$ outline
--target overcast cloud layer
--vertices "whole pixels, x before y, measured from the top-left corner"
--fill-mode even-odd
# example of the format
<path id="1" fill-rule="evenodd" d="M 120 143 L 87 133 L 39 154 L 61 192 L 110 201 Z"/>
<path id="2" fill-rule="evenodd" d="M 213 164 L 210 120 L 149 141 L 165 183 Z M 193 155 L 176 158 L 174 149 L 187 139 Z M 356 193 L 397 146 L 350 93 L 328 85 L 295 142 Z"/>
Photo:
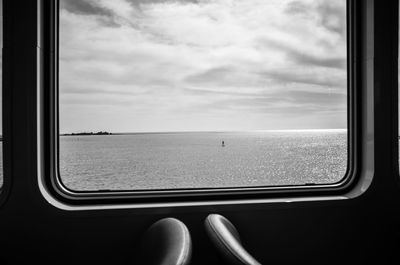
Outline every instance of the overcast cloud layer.
<path id="1" fill-rule="evenodd" d="M 103 130 L 115 132 L 159 131 L 265 130 L 270 129 L 313 129 L 346 128 L 346 19 L 345 0 L 303 0 L 299 1 L 275 0 L 79 0 L 61 0 L 60 27 L 60 132 L 95 131 Z"/>

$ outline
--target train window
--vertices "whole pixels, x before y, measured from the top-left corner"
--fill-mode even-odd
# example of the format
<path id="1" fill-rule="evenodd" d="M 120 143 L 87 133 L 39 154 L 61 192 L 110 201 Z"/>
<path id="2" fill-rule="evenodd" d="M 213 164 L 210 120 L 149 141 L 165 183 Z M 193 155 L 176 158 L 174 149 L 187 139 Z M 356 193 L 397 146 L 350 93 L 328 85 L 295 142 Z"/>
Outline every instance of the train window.
<path id="1" fill-rule="evenodd" d="M 324 185 L 336 184 L 343 180 L 348 165 L 347 39 L 346 0 L 340 0 L 124 0 L 114 1 L 92 0 L 59 0 L 59 179 L 66 188 L 73 191 L 126 190 L 141 191 L 160 190 Z"/>

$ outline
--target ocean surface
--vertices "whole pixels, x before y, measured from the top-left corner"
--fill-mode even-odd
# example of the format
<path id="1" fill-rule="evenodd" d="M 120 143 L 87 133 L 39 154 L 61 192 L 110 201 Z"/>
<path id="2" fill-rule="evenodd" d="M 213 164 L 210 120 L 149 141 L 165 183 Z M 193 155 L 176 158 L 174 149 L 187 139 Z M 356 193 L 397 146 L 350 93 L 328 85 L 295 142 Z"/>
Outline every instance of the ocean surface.
<path id="1" fill-rule="evenodd" d="M 69 188 L 77 191 L 100 190 L 145 190 L 197 188 L 235 187 L 319 184 L 337 183 L 344 177 L 347 166 L 347 130 L 322 130 L 314 131 L 227 132 L 175 133 L 148 133 L 128 135 L 90 136 L 60 136 L 60 151 L 59 172 L 63 183 Z M 223 140 L 226 146 L 221 146 Z"/>

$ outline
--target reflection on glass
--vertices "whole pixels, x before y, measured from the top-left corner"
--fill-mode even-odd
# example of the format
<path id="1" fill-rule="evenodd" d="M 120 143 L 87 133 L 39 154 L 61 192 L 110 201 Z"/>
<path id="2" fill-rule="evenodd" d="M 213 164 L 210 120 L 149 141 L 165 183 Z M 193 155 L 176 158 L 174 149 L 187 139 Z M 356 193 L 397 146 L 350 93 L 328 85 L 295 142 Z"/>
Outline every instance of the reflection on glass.
<path id="1" fill-rule="evenodd" d="M 299 185 L 336 183 L 344 177 L 347 163 L 347 128 L 346 1 L 282 0 L 121 0 L 117 2 L 94 0 L 60 0 L 60 139 L 60 174 L 64 185 L 73 190 L 132 190 Z"/>

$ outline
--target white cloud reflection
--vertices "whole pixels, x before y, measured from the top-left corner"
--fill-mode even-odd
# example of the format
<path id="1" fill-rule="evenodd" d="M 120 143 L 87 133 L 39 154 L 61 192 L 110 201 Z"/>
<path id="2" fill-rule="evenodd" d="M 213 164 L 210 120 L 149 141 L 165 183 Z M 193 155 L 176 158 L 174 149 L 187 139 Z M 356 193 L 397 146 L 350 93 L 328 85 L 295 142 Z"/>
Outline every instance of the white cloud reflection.
<path id="1" fill-rule="evenodd" d="M 322 0 L 287 1 L 279 0 L 149 0 L 61 0 L 60 51 L 60 132 L 108 130 L 116 132 L 153 131 L 297 129 L 316 128 L 346 128 L 346 49 L 345 0 L 336 1 Z"/>

